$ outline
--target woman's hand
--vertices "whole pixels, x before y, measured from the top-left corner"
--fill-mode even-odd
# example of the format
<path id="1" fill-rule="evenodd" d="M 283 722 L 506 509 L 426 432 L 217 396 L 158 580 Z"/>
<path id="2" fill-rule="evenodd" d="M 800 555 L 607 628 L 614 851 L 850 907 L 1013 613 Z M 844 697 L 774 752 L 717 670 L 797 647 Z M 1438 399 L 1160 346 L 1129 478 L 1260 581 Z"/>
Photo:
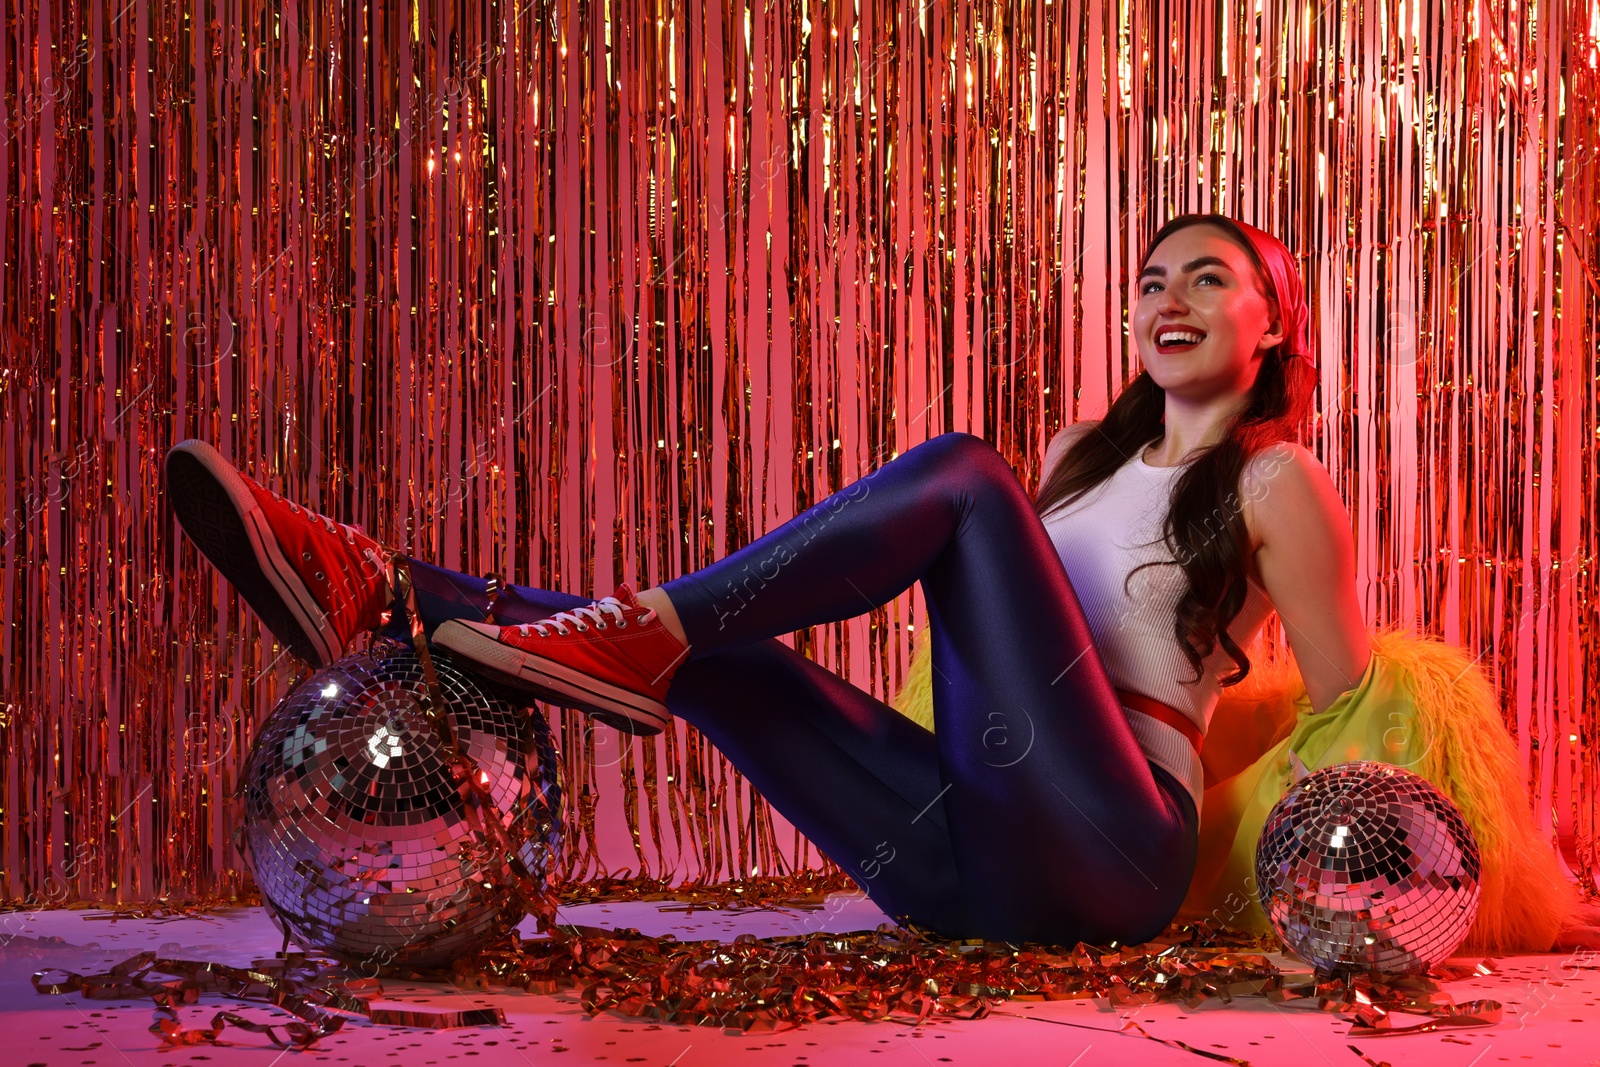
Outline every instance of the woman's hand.
<path id="1" fill-rule="evenodd" d="M 1584 903 L 1566 919 L 1550 951 L 1565 951 L 1583 948 L 1600 949 L 1600 904 Z"/>

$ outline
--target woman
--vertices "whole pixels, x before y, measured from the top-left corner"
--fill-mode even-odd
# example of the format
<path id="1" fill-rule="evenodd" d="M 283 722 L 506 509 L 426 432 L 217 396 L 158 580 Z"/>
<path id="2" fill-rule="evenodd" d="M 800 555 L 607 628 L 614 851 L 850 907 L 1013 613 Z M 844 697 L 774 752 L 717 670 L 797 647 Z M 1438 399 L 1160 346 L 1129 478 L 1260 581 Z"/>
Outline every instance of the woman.
<path id="1" fill-rule="evenodd" d="M 1306 419 L 1314 376 L 1303 288 L 1287 248 L 1260 230 L 1218 215 L 1187 215 L 1164 226 L 1144 253 L 1131 329 L 1144 366 L 1099 423 L 1070 425 L 1049 444 L 1039 498 L 1031 500 L 1000 453 L 974 435 L 950 432 L 924 442 L 724 559 L 637 595 L 626 584 L 602 600 L 513 585 L 490 606 L 484 581 L 411 560 L 409 567 L 430 639 L 485 674 L 633 733 L 655 733 L 675 714 L 707 735 L 776 808 L 854 878 L 886 913 L 950 936 L 1059 943 L 1142 942 L 1161 933 L 1183 899 L 1195 863 L 1200 779 L 1196 754 L 1225 669 L 1245 666 L 1241 649 L 1276 604 L 1315 705 L 1324 707 L 1362 678 L 1370 655 L 1354 585 L 1348 518 L 1326 473 L 1294 439 Z M 183 442 L 168 457 L 168 486 L 181 524 L 283 642 L 313 665 L 336 659 L 358 633 L 383 624 L 391 551 L 352 528 L 297 507 L 242 476 L 202 442 Z M 917 580 L 928 598 L 936 685 L 933 734 L 774 639 L 795 630 L 860 614 L 897 597 Z M 1137 596 L 1119 591 L 1133 573 L 1158 576 Z M 1094 590 L 1090 615 L 1078 591 Z"/>

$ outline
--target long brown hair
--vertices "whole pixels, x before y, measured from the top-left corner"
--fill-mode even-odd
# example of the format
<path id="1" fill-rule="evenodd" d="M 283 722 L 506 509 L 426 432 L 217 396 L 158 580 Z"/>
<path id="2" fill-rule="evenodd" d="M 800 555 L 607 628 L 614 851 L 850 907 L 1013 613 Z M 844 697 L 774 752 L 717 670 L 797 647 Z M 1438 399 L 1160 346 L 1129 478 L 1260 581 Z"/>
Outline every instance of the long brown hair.
<path id="1" fill-rule="evenodd" d="M 1243 606 L 1248 593 L 1249 534 L 1240 507 L 1240 479 L 1249 458 L 1278 442 L 1296 442 L 1310 412 L 1317 378 L 1302 284 L 1291 253 L 1276 238 L 1222 215 L 1188 214 L 1172 218 L 1149 242 L 1138 266 L 1141 272 L 1158 245 L 1177 229 L 1205 223 L 1222 229 L 1246 251 L 1257 269 L 1260 288 L 1285 326 L 1285 340 L 1264 355 L 1245 406 L 1224 422 L 1225 436 L 1216 444 L 1202 449 L 1178 478 L 1162 533 L 1175 559 L 1158 563 L 1181 566 L 1189 587 L 1176 607 L 1175 634 L 1195 674 L 1189 685 L 1201 680 L 1204 660 L 1219 642 L 1240 668 L 1219 683 L 1234 686 L 1249 676 L 1249 659 L 1226 630 Z M 1037 490 L 1035 505 L 1038 515 L 1074 502 L 1163 435 L 1165 392 L 1143 369 L 1121 391 L 1094 432 L 1081 434 Z"/>

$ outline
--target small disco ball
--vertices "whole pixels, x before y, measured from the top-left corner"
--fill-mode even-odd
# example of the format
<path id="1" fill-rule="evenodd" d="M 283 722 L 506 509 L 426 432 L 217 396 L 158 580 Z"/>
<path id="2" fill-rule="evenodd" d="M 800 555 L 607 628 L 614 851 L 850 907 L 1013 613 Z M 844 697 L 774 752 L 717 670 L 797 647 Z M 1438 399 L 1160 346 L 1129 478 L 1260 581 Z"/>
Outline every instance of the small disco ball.
<path id="1" fill-rule="evenodd" d="M 526 914 L 502 848 L 475 828 L 442 744 L 426 715 L 426 681 L 421 662 L 409 645 L 386 641 L 332 663 L 299 683 L 275 707 L 256 738 L 244 772 L 243 851 L 276 924 L 302 945 L 327 951 L 347 963 L 426 969 L 447 963 L 512 930 Z M 542 883 L 560 843 L 560 764 L 545 720 L 436 654 L 433 664 L 460 753 L 472 761 L 526 870 Z"/>
<path id="2" fill-rule="evenodd" d="M 1258 840 L 1255 863 L 1259 899 L 1268 918 L 1289 950 L 1323 974 L 1349 976 L 1356 973 L 1421 974 L 1453 954 L 1470 932 L 1480 898 L 1480 855 L 1475 837 L 1456 804 L 1424 778 L 1396 766 L 1376 761 L 1351 761 L 1312 772 L 1293 785 L 1271 810 Z"/>

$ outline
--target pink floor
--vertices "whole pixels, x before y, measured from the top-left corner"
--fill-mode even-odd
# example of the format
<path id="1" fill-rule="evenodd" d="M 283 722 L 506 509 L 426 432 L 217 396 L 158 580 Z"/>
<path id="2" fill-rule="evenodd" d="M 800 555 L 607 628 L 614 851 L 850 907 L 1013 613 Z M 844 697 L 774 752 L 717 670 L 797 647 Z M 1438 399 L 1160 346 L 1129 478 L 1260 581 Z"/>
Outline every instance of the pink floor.
<path id="1" fill-rule="evenodd" d="M 31 988 L 31 973 L 47 966 L 97 972 L 144 949 L 240 965 L 277 950 L 282 939 L 259 908 L 203 919 L 105 921 L 74 910 L 0 914 L 0 1065 L 253 1065 L 312 1061 L 343 1064 L 642 1064 L 681 1067 L 735 1062 L 748 1065 L 938 1064 L 1214 1064 L 1223 1062 L 1117 1030 L 1130 1017 L 1148 1033 L 1261 1067 L 1392 1063 L 1462 1067 L 1503 1063 L 1600 1064 L 1595 1031 L 1584 1024 L 1599 1019 L 1600 959 L 1588 952 L 1499 958 L 1497 974 L 1444 987 L 1459 1002 L 1484 995 L 1504 1003 L 1504 1021 L 1485 1028 L 1351 1040 L 1346 1018 L 1317 1011 L 1313 1000 L 1277 1005 L 1259 997 L 1207 1003 L 1196 1011 L 1165 1003 L 1116 1010 L 1103 1001 L 1010 1002 L 989 1018 L 972 1021 L 936 1019 L 927 1023 L 831 1021 L 777 1034 L 740 1035 L 709 1027 L 663 1026 L 609 1015 L 587 1018 L 572 996 L 464 992 L 445 985 L 385 983 L 385 1003 L 447 1008 L 496 1004 L 504 1009 L 508 1025 L 439 1032 L 352 1022 L 313 1050 L 286 1052 L 247 1032 L 228 1031 L 229 1047 L 164 1048 L 150 1031 L 150 1001 L 85 1001 L 79 995 L 41 996 Z M 822 912 L 666 912 L 671 902 L 594 904 L 562 910 L 566 921 L 675 934 L 681 939 L 872 929 L 886 917 L 860 895 L 840 894 Z M 239 1003 L 210 995 L 183 1012 L 185 1024 L 202 1025 L 221 1007 Z M 272 1010 L 250 1006 L 244 1012 L 265 1020 Z"/>

